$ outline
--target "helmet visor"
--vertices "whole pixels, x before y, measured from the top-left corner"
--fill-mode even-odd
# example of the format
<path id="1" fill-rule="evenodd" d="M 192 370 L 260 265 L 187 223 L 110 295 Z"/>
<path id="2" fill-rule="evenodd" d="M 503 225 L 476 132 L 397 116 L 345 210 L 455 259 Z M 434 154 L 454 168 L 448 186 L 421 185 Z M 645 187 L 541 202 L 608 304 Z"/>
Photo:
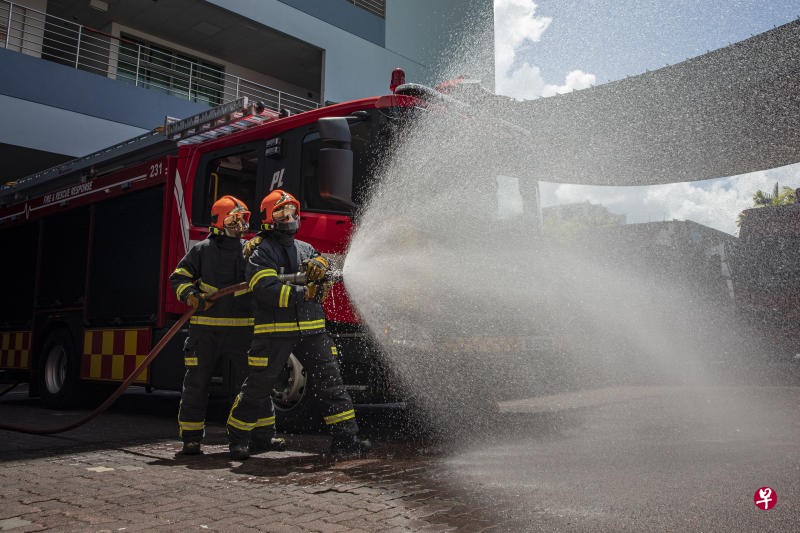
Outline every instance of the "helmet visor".
<path id="1" fill-rule="evenodd" d="M 292 203 L 288 203 L 273 210 L 273 219 L 276 223 L 285 222 L 297 219 L 297 207 Z"/>
<path id="2" fill-rule="evenodd" d="M 250 212 L 241 207 L 237 207 L 231 210 L 224 220 L 224 227 L 228 229 L 244 232 L 249 226 Z"/>

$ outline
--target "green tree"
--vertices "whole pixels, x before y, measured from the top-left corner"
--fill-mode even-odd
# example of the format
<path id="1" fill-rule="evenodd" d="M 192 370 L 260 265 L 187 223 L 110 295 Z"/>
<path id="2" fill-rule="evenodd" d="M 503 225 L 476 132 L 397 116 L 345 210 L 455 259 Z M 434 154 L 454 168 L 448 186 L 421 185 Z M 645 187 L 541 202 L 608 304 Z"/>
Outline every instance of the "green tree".
<path id="1" fill-rule="evenodd" d="M 778 182 L 776 182 L 771 195 L 761 190 L 757 190 L 752 197 L 754 207 L 758 208 L 794 204 L 796 201 L 795 189 L 791 187 L 787 186 L 780 187 Z M 744 212 L 740 212 L 737 219 L 737 226 L 741 226 L 744 216 Z"/>
<path id="2" fill-rule="evenodd" d="M 587 202 L 571 204 L 542 208 L 542 228 L 544 234 L 562 240 L 574 240 L 594 228 L 613 225 L 621 225 L 625 223 L 626 216 L 612 213 L 604 206 Z"/>

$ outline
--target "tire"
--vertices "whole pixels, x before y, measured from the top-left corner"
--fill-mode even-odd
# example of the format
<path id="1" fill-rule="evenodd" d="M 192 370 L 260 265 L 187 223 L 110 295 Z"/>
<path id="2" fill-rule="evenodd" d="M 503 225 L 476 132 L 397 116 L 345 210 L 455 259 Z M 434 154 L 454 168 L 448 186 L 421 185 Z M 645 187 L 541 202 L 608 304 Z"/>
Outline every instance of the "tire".
<path id="1" fill-rule="evenodd" d="M 75 406 L 79 400 L 80 384 L 79 372 L 80 362 L 72 339 L 67 329 L 59 329 L 50 333 L 44 342 L 38 368 L 38 384 L 41 402 L 48 408 L 62 409 Z"/>
<path id="2" fill-rule="evenodd" d="M 309 377 L 300 362 L 292 353 L 274 389 L 272 395 L 276 416 L 276 427 L 280 432 L 295 433 L 320 430 L 323 426 L 321 413 L 315 400 L 319 395 L 317 391 L 318 384 Z"/>

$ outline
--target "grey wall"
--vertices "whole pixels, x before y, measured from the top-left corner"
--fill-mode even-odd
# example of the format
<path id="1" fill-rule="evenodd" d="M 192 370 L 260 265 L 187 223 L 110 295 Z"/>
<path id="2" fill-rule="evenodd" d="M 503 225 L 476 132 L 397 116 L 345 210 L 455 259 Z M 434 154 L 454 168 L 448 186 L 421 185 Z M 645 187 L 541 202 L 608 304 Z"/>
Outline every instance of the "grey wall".
<path id="1" fill-rule="evenodd" d="M 434 84 L 462 74 L 474 78 L 481 79 L 484 86 L 493 90 L 494 84 L 494 29 L 492 0 L 387 0 L 386 49 L 399 55 L 429 65 L 433 77 L 422 83 Z"/>
<path id="2" fill-rule="evenodd" d="M 385 43 L 385 24 L 383 19 L 344 0 L 279 0 L 279 1 L 344 30 L 383 47 Z"/>

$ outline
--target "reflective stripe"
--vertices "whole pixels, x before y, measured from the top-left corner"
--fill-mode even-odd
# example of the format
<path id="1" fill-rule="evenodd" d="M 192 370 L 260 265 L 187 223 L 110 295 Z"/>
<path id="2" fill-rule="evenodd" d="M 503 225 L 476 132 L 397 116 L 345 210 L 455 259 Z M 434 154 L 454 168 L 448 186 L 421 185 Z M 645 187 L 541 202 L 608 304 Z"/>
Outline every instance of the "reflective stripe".
<path id="1" fill-rule="evenodd" d="M 338 354 L 338 349 L 337 347 L 332 345 L 331 348 L 331 354 L 335 356 L 339 355 Z"/>
<path id="2" fill-rule="evenodd" d="M 268 366 L 269 357 L 260 357 L 248 356 L 248 366 L 260 366 L 264 367 Z"/>
<path id="3" fill-rule="evenodd" d="M 355 418 L 354 408 L 353 409 L 336 414 L 324 417 L 325 425 L 330 425 L 338 423 Z"/>
<path id="4" fill-rule="evenodd" d="M 185 290 L 194 286 L 192 283 L 183 283 L 185 284 L 180 284 L 176 289 L 176 295 L 180 301 L 182 294 Z"/>
<path id="5" fill-rule="evenodd" d="M 307 321 L 302 321 L 298 323 L 294 322 L 285 323 L 255 324 L 254 331 L 255 334 L 271 333 L 288 332 L 312 330 L 325 328 L 325 319 L 317 319 L 319 320 Z"/>
<path id="6" fill-rule="evenodd" d="M 256 423 L 255 422 L 255 427 L 264 427 L 273 426 L 275 423 L 275 416 L 270 416 L 272 417 L 258 419 Z"/>
<path id="7" fill-rule="evenodd" d="M 210 326 L 254 326 L 254 318 L 234 318 L 218 317 L 196 316 L 192 316 L 190 320 L 191 324 Z"/>
<path id="8" fill-rule="evenodd" d="M 237 407 L 241 398 L 241 394 L 238 394 L 235 398 L 233 403 L 230 409 L 228 419 L 226 423 L 230 424 L 231 420 L 236 420 L 233 416 L 234 411 Z M 182 399 L 181 402 L 182 404 Z"/>
<path id="9" fill-rule="evenodd" d="M 273 269 L 264 269 L 256 273 L 251 279 L 249 283 L 250 290 L 253 290 L 258 281 L 265 277 L 277 277 L 277 271 Z"/>
<path id="10" fill-rule="evenodd" d="M 284 284 L 281 288 L 279 298 L 278 307 L 284 308 L 288 307 L 289 302 L 289 298 L 291 291 L 291 286 Z"/>
<path id="11" fill-rule="evenodd" d="M 198 358 L 196 357 L 185 357 L 184 360 L 185 366 L 197 366 L 198 364 Z"/>
<path id="12" fill-rule="evenodd" d="M 204 421 L 198 422 L 193 422 L 183 421 L 179 420 L 179 426 L 181 430 L 190 431 L 199 431 L 204 430 Z"/>
<path id="13" fill-rule="evenodd" d="M 174 274 L 182 275 L 190 278 L 194 278 L 193 274 L 186 269 L 181 267 L 178 268 L 177 267 L 173 273 Z"/>
<path id="14" fill-rule="evenodd" d="M 210 295 L 218 291 L 218 288 L 215 287 L 200 280 L 199 283 L 199 287 L 201 291 L 206 293 Z"/>
<path id="15" fill-rule="evenodd" d="M 249 288 L 245 289 L 243 289 L 239 291 L 234 292 L 234 297 L 236 297 L 251 293 L 253 291 Z"/>
<path id="16" fill-rule="evenodd" d="M 252 431 L 256 424 L 255 422 L 251 423 L 244 422 L 237 419 L 229 415 L 227 422 L 227 424 L 237 429 L 244 431 Z"/>

